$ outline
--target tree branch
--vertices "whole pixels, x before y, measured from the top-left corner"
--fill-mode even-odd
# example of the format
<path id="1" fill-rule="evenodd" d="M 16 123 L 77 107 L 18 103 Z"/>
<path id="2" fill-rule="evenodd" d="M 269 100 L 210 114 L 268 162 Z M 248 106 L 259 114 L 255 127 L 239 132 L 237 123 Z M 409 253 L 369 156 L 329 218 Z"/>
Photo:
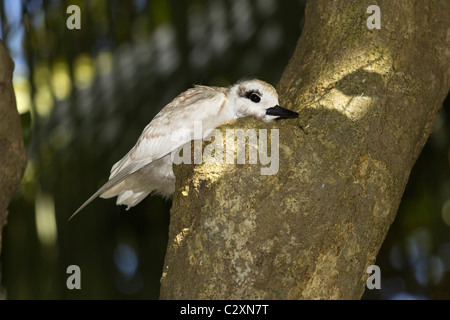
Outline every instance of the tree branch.
<path id="1" fill-rule="evenodd" d="M 278 85 L 282 105 L 300 113 L 299 120 L 283 120 L 272 125 L 266 125 L 251 119 L 241 119 L 221 127 L 224 134 L 226 128 L 255 128 L 280 129 L 280 169 L 277 175 L 262 176 L 257 165 L 176 165 L 177 187 L 172 206 L 168 248 L 161 283 L 161 299 L 359 299 L 363 293 L 367 277 L 366 268 L 373 263 L 390 226 L 394 219 L 411 169 L 432 130 L 434 118 L 449 90 L 450 82 L 449 19 L 450 5 L 449 1 L 375 1 L 381 10 L 381 29 L 369 30 L 366 25 L 368 7 L 373 2 L 317 0 L 308 2 L 304 29 L 295 52 Z"/>
<path id="2" fill-rule="evenodd" d="M 24 147 L 22 131 L 20 120 L 16 107 L 15 97 L 12 82 L 12 76 L 14 64 L 1 41 L 0 42 L 0 165 L 0 251 L 1 253 L 2 227 L 6 224 L 7 210 L 10 200 L 15 192 L 22 178 L 26 162 L 26 152 Z"/>

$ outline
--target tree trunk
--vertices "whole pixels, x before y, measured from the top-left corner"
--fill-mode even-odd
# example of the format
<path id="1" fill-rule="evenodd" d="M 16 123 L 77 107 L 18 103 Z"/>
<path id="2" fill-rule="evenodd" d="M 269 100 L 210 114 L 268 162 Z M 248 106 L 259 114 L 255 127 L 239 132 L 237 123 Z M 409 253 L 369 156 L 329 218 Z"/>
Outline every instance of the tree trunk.
<path id="1" fill-rule="evenodd" d="M 227 128 L 277 128 L 280 135 L 279 173 L 275 175 L 261 175 L 258 165 L 180 165 L 175 167 L 177 183 L 171 214 L 169 241 L 161 283 L 161 299 L 359 299 L 364 291 L 367 277 L 366 268 L 373 263 L 397 211 L 411 169 L 432 130 L 434 118 L 449 90 L 450 80 L 450 1 L 403 1 L 375 0 L 381 11 L 381 29 L 368 29 L 366 22 L 369 16 L 367 9 L 374 1 L 345 1 L 315 0 L 308 3 L 305 14 L 306 20 L 302 35 L 278 86 L 281 105 L 300 112 L 299 119 L 281 120 L 270 126 L 251 119 L 241 119 L 221 127 L 223 132 Z"/>
<path id="2" fill-rule="evenodd" d="M 22 129 L 19 115 L 17 111 L 14 92 L 12 82 L 12 76 L 14 64 L 0 40 L 0 254 L 1 252 L 2 229 L 6 222 L 8 205 L 20 182 L 22 177 L 26 162 L 26 152 L 24 147 Z"/>

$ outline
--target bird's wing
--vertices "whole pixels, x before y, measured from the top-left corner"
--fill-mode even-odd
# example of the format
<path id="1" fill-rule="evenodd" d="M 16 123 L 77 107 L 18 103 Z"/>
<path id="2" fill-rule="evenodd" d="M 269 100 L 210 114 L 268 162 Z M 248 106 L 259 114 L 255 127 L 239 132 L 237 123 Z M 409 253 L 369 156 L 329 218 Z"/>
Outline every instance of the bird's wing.
<path id="1" fill-rule="evenodd" d="M 134 167 L 133 173 L 147 164 L 160 158 L 183 146 L 186 143 L 193 139 L 194 135 L 194 126 L 195 122 L 201 121 L 203 131 L 209 129 L 212 125 L 216 126 L 230 119 L 216 123 L 221 120 L 218 116 L 226 101 L 226 94 L 218 88 L 214 88 L 203 86 L 197 86 L 182 93 L 160 111 L 150 123 L 146 126 L 134 147 L 119 161 L 111 168 L 110 179 L 128 167 Z"/>
<path id="2" fill-rule="evenodd" d="M 130 175 L 153 161 L 158 159 L 181 147 L 194 138 L 194 123 L 201 120 L 203 131 L 214 128 L 224 122 L 233 119 L 234 115 L 228 110 L 225 110 L 226 100 L 225 89 L 202 86 L 195 86 L 176 97 L 172 102 L 165 106 L 145 128 L 134 147 L 119 161 L 112 167 L 109 180 L 82 205 L 70 218 L 70 219 L 96 198 L 123 180 Z"/>

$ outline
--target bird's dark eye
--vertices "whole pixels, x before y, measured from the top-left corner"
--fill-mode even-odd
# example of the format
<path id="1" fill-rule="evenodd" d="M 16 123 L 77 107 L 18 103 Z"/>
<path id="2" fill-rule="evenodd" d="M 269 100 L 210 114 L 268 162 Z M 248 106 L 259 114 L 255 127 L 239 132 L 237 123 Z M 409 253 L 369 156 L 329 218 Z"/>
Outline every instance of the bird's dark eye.
<path id="1" fill-rule="evenodd" d="M 259 103 L 261 100 L 260 96 L 259 95 L 255 93 L 251 93 L 249 97 L 250 100 L 255 103 Z"/>

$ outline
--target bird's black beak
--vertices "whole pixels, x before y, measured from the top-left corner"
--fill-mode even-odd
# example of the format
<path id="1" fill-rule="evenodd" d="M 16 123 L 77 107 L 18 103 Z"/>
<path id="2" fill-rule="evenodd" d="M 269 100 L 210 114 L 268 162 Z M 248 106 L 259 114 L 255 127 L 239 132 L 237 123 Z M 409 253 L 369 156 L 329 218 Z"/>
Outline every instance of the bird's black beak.
<path id="1" fill-rule="evenodd" d="M 273 116 L 275 116 L 283 118 L 293 118 L 298 116 L 298 113 L 281 107 L 277 105 L 277 106 L 266 109 L 266 115 Z"/>

